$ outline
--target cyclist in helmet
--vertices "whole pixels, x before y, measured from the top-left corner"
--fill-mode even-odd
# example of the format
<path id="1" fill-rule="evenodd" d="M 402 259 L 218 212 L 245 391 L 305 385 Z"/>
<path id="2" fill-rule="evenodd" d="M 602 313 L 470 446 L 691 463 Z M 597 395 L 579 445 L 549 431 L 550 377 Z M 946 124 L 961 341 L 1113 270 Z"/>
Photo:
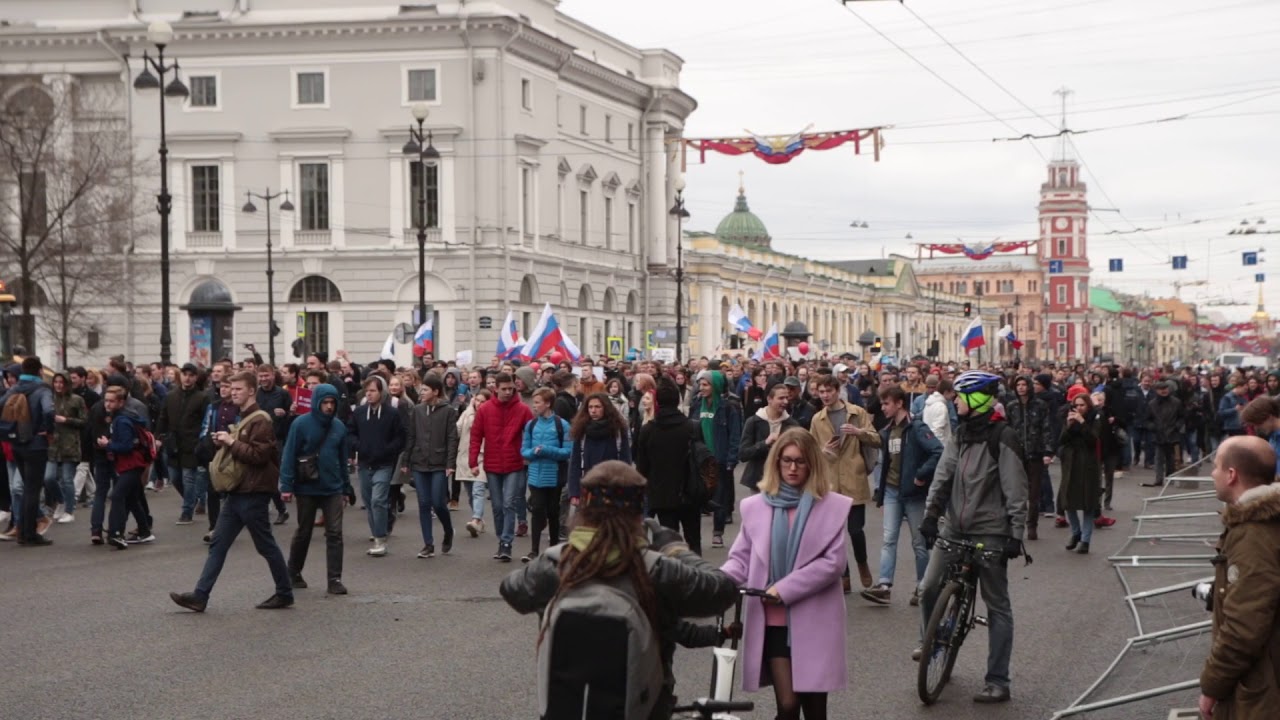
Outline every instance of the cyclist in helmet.
<path id="1" fill-rule="evenodd" d="M 927 499 L 921 531 L 931 546 L 939 533 L 939 520 L 945 517 L 944 537 L 982 543 L 990 550 L 1003 550 L 1004 562 L 984 564 L 979 569 L 979 587 L 988 610 L 989 646 L 985 688 L 973 697 L 977 703 L 998 703 L 1010 700 L 1010 662 L 1013 640 L 1013 618 L 1007 579 L 1007 562 L 1022 555 L 1027 502 L 1027 481 L 1017 434 L 995 410 L 1000 376 L 972 370 L 961 374 L 954 382 L 960 425 L 940 458 Z M 921 609 L 925 623 L 933 612 L 948 562 L 940 547 L 934 547 L 921 586 Z"/>

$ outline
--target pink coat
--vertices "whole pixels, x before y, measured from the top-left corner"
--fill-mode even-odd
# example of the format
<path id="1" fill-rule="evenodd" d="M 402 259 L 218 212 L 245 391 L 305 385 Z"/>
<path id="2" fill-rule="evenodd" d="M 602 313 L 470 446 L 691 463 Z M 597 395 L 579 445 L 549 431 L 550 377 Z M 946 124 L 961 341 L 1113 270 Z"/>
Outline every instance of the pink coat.
<path id="1" fill-rule="evenodd" d="M 776 584 L 779 594 L 790 611 L 793 683 L 796 692 L 831 692 L 844 689 L 847 682 L 846 651 L 846 607 L 841 581 L 847 562 L 844 540 L 852 500 L 848 497 L 832 492 L 813 504 L 802 538 L 793 571 Z M 767 590 L 772 511 L 759 494 L 741 501 L 741 529 L 721 570 L 741 586 Z M 750 692 L 770 683 L 762 668 L 765 615 L 761 600 L 749 597 L 744 600 L 744 634 L 739 662 L 743 669 L 743 690 Z"/>

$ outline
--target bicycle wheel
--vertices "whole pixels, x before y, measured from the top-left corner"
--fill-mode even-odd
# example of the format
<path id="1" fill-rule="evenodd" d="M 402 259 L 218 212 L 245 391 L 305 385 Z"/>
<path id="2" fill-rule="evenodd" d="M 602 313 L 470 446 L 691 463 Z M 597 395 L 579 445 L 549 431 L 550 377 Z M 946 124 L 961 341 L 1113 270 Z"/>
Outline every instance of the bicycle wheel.
<path id="1" fill-rule="evenodd" d="M 962 596 L 960 583 L 953 581 L 944 586 L 938 598 L 926 629 L 918 671 L 918 695 L 926 705 L 931 705 L 937 700 L 950 678 L 950 672 L 959 650 L 959 644 L 955 642 L 962 621 L 961 612 Z"/>

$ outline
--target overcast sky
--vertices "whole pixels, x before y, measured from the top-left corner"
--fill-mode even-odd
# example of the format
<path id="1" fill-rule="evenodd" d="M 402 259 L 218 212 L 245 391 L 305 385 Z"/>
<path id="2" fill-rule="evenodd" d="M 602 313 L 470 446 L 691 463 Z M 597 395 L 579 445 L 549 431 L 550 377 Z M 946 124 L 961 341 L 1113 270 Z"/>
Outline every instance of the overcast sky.
<path id="1" fill-rule="evenodd" d="M 1234 318 L 1249 316 L 1256 301 L 1255 270 L 1241 266 L 1241 250 L 1272 246 L 1272 280 L 1266 284 L 1268 310 L 1280 314 L 1280 236 L 1228 236 L 1246 218 L 1280 233 L 1280 4 L 1273 0 L 965 0 L 861 1 L 843 8 L 837 0 L 564 0 L 560 9 L 636 47 L 667 47 L 685 59 L 681 86 L 700 103 L 686 129 L 687 138 L 794 133 L 812 124 L 814 131 L 887 126 L 881 163 L 850 148 L 805 153 L 787 165 L 770 166 L 751 156 L 710 155 L 703 166 L 690 156 L 687 197 L 692 229 L 711 230 L 731 208 L 742 169 L 751 208 L 767 225 L 777 250 L 828 260 L 878 257 L 883 252 L 915 255 L 914 242 L 980 242 L 1037 238 L 1036 204 L 1046 161 L 1060 153 L 1059 140 L 995 142 L 991 139 L 1057 132 L 1061 107 L 1056 88 L 1070 87 L 1067 127 L 1079 131 L 1066 151 L 1085 164 L 1091 206 L 1090 251 L 1094 283 L 1155 296 L 1173 294 L 1173 280 L 1209 283 L 1181 289 L 1183 299 L 1200 302 L 1241 302 L 1249 305 L 1210 307 Z M 1097 129 L 1186 115 L 1189 119 L 1106 130 Z M 1187 254 L 1190 268 L 1174 274 L 1168 259 Z M 1123 258 L 1124 273 L 1107 272 L 1109 258 Z M 920 21 L 925 21 L 973 62 L 973 66 Z M 849 228 L 853 220 L 866 221 L 868 229 Z M 929 73 L 922 63 L 960 91 Z"/>

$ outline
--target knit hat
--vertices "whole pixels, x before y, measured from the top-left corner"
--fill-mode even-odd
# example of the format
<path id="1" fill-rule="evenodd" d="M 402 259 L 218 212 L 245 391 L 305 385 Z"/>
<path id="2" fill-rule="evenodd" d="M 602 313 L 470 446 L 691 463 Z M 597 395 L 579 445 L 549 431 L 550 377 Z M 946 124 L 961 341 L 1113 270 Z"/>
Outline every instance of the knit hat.
<path id="1" fill-rule="evenodd" d="M 1089 389 L 1079 385 L 1075 385 L 1068 389 L 1066 396 L 1068 403 L 1073 403 L 1076 398 L 1082 395 L 1089 395 Z"/>
<path id="2" fill-rule="evenodd" d="M 1053 380 L 1051 375 L 1047 373 L 1042 373 L 1034 376 L 1034 382 L 1047 389 L 1051 388 Z"/>

